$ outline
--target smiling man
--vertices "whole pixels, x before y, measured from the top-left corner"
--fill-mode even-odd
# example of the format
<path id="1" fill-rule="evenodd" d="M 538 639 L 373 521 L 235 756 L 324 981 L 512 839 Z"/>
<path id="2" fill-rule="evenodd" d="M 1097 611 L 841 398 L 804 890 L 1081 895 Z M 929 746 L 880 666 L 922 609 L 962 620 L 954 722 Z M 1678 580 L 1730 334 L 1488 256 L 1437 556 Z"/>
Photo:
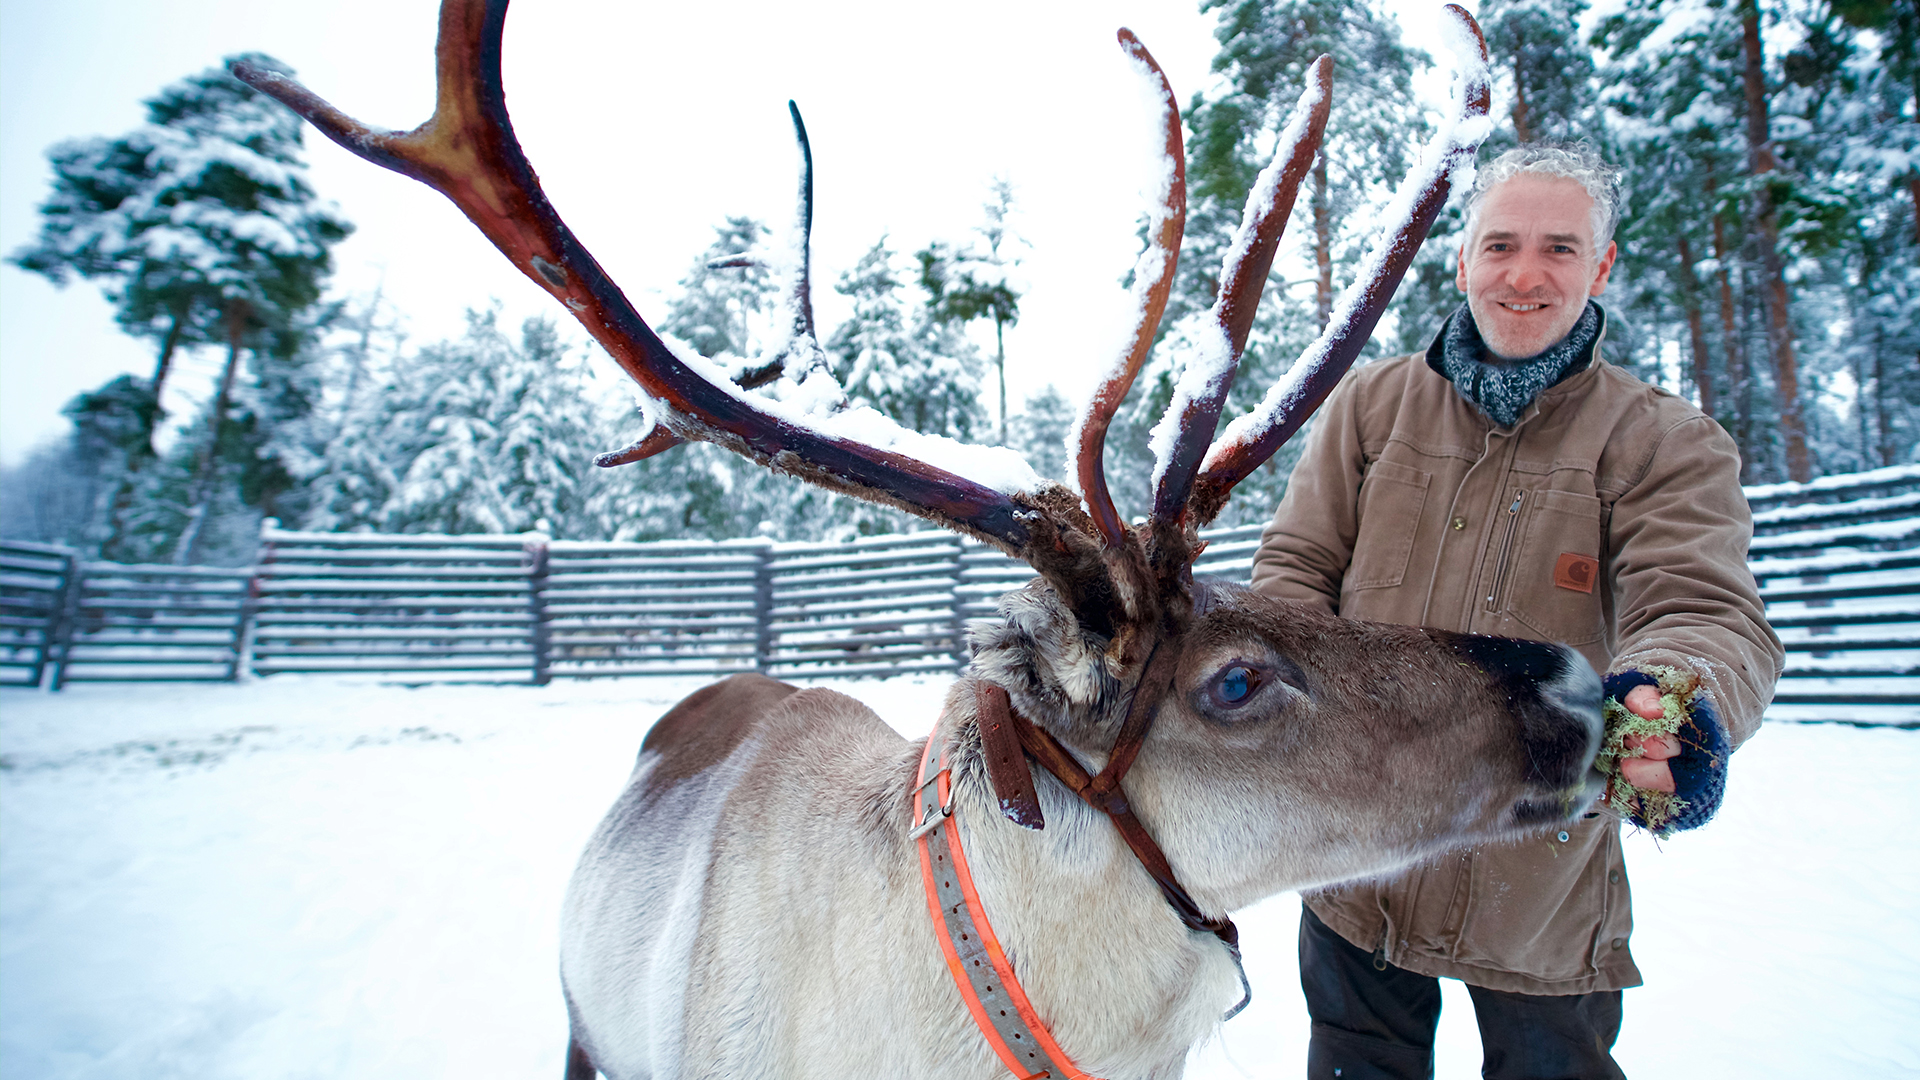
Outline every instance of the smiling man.
<path id="1" fill-rule="evenodd" d="M 1621 816 L 1663 834 L 1703 825 L 1719 806 L 1729 752 L 1756 729 L 1784 659 L 1744 561 L 1752 530 L 1733 440 L 1698 409 L 1600 358 L 1607 316 L 1598 303 L 1614 266 L 1621 199 L 1617 172 L 1585 145 L 1528 144 L 1482 167 L 1469 202 L 1457 282 L 1468 300 L 1446 320 L 1425 352 L 1353 369 L 1323 408 L 1253 565 L 1254 588 L 1353 617 L 1571 644 L 1604 673 L 1607 692 L 1645 734 L 1626 736 L 1618 808 L 1598 808 L 1577 826 L 1539 837 L 1452 853 L 1383 880 L 1338 885 L 1306 895 L 1301 930 L 1301 975 L 1313 1023 L 1307 1074 L 1313 1078 L 1430 1077 L 1442 976 L 1467 982 L 1480 1026 L 1487 1078 L 1609 1078 L 1623 1075 L 1610 1055 L 1622 1020 L 1622 990 L 1642 982 L 1627 947 L 1632 921 L 1620 840 Z"/>

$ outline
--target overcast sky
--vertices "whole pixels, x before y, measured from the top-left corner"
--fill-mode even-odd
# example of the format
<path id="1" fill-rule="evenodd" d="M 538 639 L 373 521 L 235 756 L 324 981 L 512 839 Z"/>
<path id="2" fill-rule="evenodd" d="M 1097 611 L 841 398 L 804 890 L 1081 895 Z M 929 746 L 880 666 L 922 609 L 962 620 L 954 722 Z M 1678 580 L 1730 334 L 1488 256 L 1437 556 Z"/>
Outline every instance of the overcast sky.
<path id="1" fill-rule="evenodd" d="M 1050 381 L 1078 396 L 1109 359 L 1100 352 L 1125 301 L 1117 283 L 1135 256 L 1139 147 L 1149 131 L 1113 33 L 1130 26 L 1163 64 L 1182 103 L 1210 82 L 1214 18 L 1191 0 L 977 0 L 961 7 L 866 0 L 592 4 L 520 0 L 507 18 L 504 79 L 516 129 L 555 206 L 650 321 L 724 215 L 745 213 L 779 224 L 791 217 L 795 162 L 784 102 L 795 98 L 807 119 L 816 161 L 816 301 L 825 328 L 842 314 L 830 285 L 884 232 L 905 253 L 935 238 L 966 239 L 996 174 L 1015 184 L 1028 293 L 1008 342 L 1010 397 L 1016 402 Z M 309 87 L 369 124 L 408 129 L 432 112 L 434 0 L 167 0 L 0 0 L 0 253 L 30 241 L 49 179 L 44 150 L 63 138 L 124 133 L 143 119 L 142 101 L 167 83 L 241 51 L 266 51 L 292 66 Z M 563 315 L 443 199 L 422 185 L 357 160 L 308 130 L 314 186 L 341 206 L 358 231 L 335 250 L 334 291 L 364 294 L 379 285 L 405 315 L 414 344 L 457 334 L 463 309 L 498 299 L 511 323 L 536 312 Z M 0 268 L 0 458 L 9 464 L 66 428 L 60 405 L 120 372 L 152 374 L 153 346 L 119 333 L 93 284 L 58 288 L 8 265 Z M 171 410 L 190 414 L 221 359 L 206 349 L 183 362 Z M 1432 49 L 1439 3 L 1395 3 L 1411 43 Z M 1444 77 L 1422 80 L 1430 96 L 1445 94 Z"/>

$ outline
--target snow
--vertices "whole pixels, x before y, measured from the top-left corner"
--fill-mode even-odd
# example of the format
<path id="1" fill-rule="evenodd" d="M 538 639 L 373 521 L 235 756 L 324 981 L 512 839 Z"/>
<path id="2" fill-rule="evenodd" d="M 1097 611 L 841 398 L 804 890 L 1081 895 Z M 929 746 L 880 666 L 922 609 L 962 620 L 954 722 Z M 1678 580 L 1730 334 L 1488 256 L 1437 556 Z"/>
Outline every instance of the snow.
<path id="1" fill-rule="evenodd" d="M 1818 478 L 1805 483 L 1788 482 L 1747 486 L 1744 491 L 1750 502 L 1772 499 L 1789 498 L 1798 495 L 1810 495 L 1920 478 L 1920 465 L 1899 465 L 1865 472 L 1842 474 Z"/>
<path id="2" fill-rule="evenodd" d="M 846 399 L 841 387 L 824 367 L 812 367 L 798 385 L 784 376 L 769 385 L 777 389 L 772 393 L 742 390 L 729 379 L 726 367 L 688 348 L 673 349 L 678 360 L 713 386 L 776 419 L 825 440 L 848 441 L 910 457 L 1009 495 L 1037 490 L 1044 482 L 1025 459 L 1011 449 L 962 443 L 951 438 L 911 431 L 871 407 L 842 408 Z"/>
<path id="3" fill-rule="evenodd" d="M 566 1029 L 555 969 L 559 900 L 581 843 L 620 787 L 648 723 L 701 680 L 641 678 L 535 687 L 441 686 L 414 688 L 287 675 L 241 685 L 74 685 L 62 693 L 0 692 L 0 1058 L 8 1075 L 56 1078 L 489 1077 L 559 1076 Z M 1723 814 L 1706 828 L 1657 844 L 1642 834 L 1626 840 L 1637 908 L 1634 950 L 1649 985 L 1628 992 L 1618 1057 L 1629 1076 L 1893 1077 L 1920 1070 L 1912 1017 L 1920 1014 L 1919 731 L 1770 723 L 1734 759 Z M 1308 1033 L 1294 966 L 1298 899 L 1284 894 L 1239 913 L 1254 1004 L 1191 1057 L 1188 1076 L 1209 1080 L 1297 1073 Z M 942 676 L 831 684 L 866 701 L 905 735 L 924 734 L 947 682 Z M 1463 986 L 1447 982 L 1437 1065 L 1442 1079 L 1478 1075 L 1477 1039 Z"/>

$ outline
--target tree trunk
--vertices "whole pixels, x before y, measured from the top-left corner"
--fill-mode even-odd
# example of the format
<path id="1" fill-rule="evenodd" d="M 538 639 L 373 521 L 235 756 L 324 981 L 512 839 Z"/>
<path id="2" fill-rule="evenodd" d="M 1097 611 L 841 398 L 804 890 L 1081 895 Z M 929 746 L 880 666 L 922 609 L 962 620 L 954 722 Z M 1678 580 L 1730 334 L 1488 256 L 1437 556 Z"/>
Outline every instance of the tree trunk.
<path id="1" fill-rule="evenodd" d="M 1915 226 L 1914 237 L 1916 244 L 1920 244 L 1920 174 L 1915 174 L 1909 181 L 1908 186 L 1914 213 L 1914 222 Z M 1916 107 L 1920 109 L 1920 100 L 1916 100 Z"/>
<path id="2" fill-rule="evenodd" d="M 1316 289 L 1316 308 L 1319 330 L 1324 331 L 1330 319 L 1333 297 L 1332 258 L 1331 254 L 1332 234 L 1330 196 L 1326 152 L 1323 148 L 1316 158 L 1313 176 L 1312 206 L 1315 232 L 1315 255 L 1317 272 Z"/>
<path id="3" fill-rule="evenodd" d="M 195 563 L 212 497 L 210 481 L 217 449 L 228 406 L 250 308 L 245 300 L 230 301 L 224 313 L 228 336 L 229 352 L 210 413 L 208 435 L 198 453 L 190 481 L 188 496 L 189 521 L 177 544 L 173 560 L 176 565 Z"/>
<path id="4" fill-rule="evenodd" d="M 161 347 L 151 385 L 156 403 L 160 401 L 176 350 L 183 334 L 184 316 L 175 312 Z"/>
<path id="5" fill-rule="evenodd" d="M 1689 238 L 1682 232 L 1678 237 L 1680 279 L 1682 298 L 1688 326 L 1691 355 L 1692 377 L 1698 396 L 1700 410 L 1710 416 L 1714 414 L 1714 389 L 1710 356 L 1704 331 L 1698 280 L 1694 270 L 1694 260 Z"/>
<path id="6" fill-rule="evenodd" d="M 1008 433 L 1004 343 L 1003 336 L 1004 320 L 996 314 L 995 320 L 996 338 L 996 365 L 998 386 L 999 445 L 1006 446 L 1008 442 Z"/>
<path id="7" fill-rule="evenodd" d="M 1777 168 L 1770 142 L 1768 113 L 1757 0 L 1743 0 L 1741 7 L 1745 61 L 1744 79 L 1748 117 L 1749 172 L 1756 180 L 1754 198 L 1755 229 L 1760 247 L 1765 279 L 1763 293 L 1767 311 L 1769 345 L 1774 368 L 1780 432 L 1784 444 L 1789 479 L 1804 483 L 1812 478 L 1800 397 L 1783 256 L 1780 246 L 1777 212 L 1767 177 Z"/>
<path id="8" fill-rule="evenodd" d="M 1513 62 L 1515 101 L 1511 111 L 1511 116 L 1517 141 L 1524 145 L 1533 140 L 1529 122 L 1530 110 L 1525 91 L 1522 59 L 1520 50 L 1516 49 Z"/>

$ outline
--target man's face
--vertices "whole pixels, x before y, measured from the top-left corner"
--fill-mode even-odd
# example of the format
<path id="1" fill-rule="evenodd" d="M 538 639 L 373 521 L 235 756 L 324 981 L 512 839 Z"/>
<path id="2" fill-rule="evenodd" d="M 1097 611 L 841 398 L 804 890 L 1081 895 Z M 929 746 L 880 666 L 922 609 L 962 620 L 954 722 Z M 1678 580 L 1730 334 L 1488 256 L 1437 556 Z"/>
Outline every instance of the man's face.
<path id="1" fill-rule="evenodd" d="M 1472 235 L 1462 247 L 1457 279 L 1487 347 L 1499 358 L 1513 360 L 1533 357 L 1565 338 L 1581 315 L 1587 298 L 1603 292 L 1618 248 L 1611 243 L 1596 261 L 1592 221 L 1593 199 L 1577 181 L 1563 177 L 1523 172 L 1498 184 L 1483 198 Z"/>

